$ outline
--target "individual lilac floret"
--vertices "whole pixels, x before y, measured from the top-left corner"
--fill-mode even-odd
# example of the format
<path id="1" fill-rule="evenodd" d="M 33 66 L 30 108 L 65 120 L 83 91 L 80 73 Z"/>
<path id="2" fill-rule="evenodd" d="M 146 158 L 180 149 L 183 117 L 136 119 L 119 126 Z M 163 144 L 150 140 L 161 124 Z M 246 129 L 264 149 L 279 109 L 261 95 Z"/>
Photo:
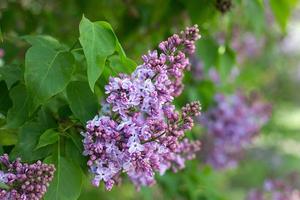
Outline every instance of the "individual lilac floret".
<path id="1" fill-rule="evenodd" d="M 299 188 L 295 187 L 294 184 L 289 182 L 290 181 L 282 180 L 278 180 L 270 179 L 265 181 L 263 187 L 258 189 L 259 188 L 250 190 L 246 197 L 246 200 L 270 200 L 268 199 L 277 200 L 295 200 L 300 199 L 300 192 Z"/>
<path id="2" fill-rule="evenodd" d="M 215 96 L 215 106 L 213 106 L 201 116 L 201 122 L 206 130 L 206 133 L 203 140 L 205 141 L 203 146 L 205 154 L 204 156 L 206 161 L 211 164 L 214 168 L 218 169 L 231 168 L 236 166 L 244 148 L 252 142 L 253 137 L 257 135 L 264 124 L 268 121 L 270 114 L 270 105 L 264 103 L 256 97 L 253 99 L 248 99 L 239 92 L 230 96 L 226 96 L 219 94 Z"/>
<path id="3" fill-rule="evenodd" d="M 7 154 L 2 155 L 4 156 L 0 156 L 0 164 L 2 171 L 0 171 L 0 182 L 6 185 L 8 189 L 2 188 L 0 190 L 0 200 L 39 200 L 43 197 L 46 192 L 50 182 L 52 181 L 54 175 L 55 169 L 54 165 L 43 164 L 40 160 L 33 164 L 21 163 L 21 160 L 19 158 L 12 162 L 10 162 Z"/>
<path id="4" fill-rule="evenodd" d="M 184 167 L 185 160 L 192 159 L 195 157 L 195 152 L 200 150 L 200 141 L 191 141 L 183 137 L 185 131 L 190 130 L 193 126 L 194 122 L 192 118 L 200 114 L 200 105 L 197 101 L 189 104 L 182 108 L 181 112 L 176 111 L 173 103 L 174 97 L 180 95 L 183 87 L 182 81 L 184 70 L 188 70 L 189 62 L 188 56 L 194 52 L 195 48 L 195 41 L 200 38 L 197 26 L 193 26 L 180 33 L 179 35 L 174 35 L 159 44 L 159 50 L 151 51 L 146 55 L 142 56 L 144 63 L 136 68 L 136 70 L 130 75 L 121 74 L 117 77 L 111 77 L 108 84 L 105 88 L 107 96 L 106 101 L 102 102 L 103 111 L 93 119 L 87 122 L 86 129 L 83 142 L 84 146 L 84 150 L 83 154 L 89 157 L 88 165 L 93 176 L 92 184 L 99 187 L 100 181 L 104 182 L 107 190 L 111 190 L 114 184 L 118 183 L 122 173 L 126 173 L 131 180 L 138 188 L 155 184 L 155 180 L 154 176 L 156 172 L 162 174 L 169 169 L 176 171 Z"/>

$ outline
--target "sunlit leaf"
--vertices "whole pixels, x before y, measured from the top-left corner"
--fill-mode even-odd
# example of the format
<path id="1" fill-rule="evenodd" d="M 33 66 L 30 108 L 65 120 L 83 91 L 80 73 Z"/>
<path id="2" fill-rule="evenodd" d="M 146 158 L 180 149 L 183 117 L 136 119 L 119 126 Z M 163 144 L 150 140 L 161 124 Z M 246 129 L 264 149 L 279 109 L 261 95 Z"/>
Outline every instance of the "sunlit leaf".
<path id="1" fill-rule="evenodd" d="M 101 22 L 92 22 L 83 16 L 79 26 L 80 36 L 79 40 L 83 48 L 84 53 L 87 61 L 87 73 L 88 77 L 89 85 L 92 91 L 94 91 L 94 86 L 96 82 L 100 76 L 104 68 L 107 56 L 108 56 L 114 53 L 116 45 L 116 40 L 112 31 L 104 26 L 103 26 Z"/>

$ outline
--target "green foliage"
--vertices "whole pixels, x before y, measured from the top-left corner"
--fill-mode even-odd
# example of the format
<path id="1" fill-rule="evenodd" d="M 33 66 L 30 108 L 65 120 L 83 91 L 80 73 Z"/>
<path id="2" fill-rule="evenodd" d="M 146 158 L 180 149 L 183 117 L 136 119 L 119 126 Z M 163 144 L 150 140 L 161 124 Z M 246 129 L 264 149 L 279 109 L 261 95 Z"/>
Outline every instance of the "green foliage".
<path id="1" fill-rule="evenodd" d="M 99 102 L 98 104 L 97 97 L 90 91 L 88 83 L 85 82 L 73 81 L 67 87 L 66 91 L 67 97 L 70 107 L 76 118 L 80 119 L 80 120 L 83 124 L 94 117 L 97 113 L 99 106 Z"/>
<path id="2" fill-rule="evenodd" d="M 205 70 L 208 71 L 209 68 L 216 66 L 216 62 L 218 59 L 218 45 L 216 41 L 209 37 L 204 36 L 198 41 L 197 46 L 197 54 L 204 63 Z"/>
<path id="3" fill-rule="evenodd" d="M 51 157 L 47 159 L 47 162 L 55 163 L 56 167 L 56 171 L 55 174 L 54 179 L 51 183 L 45 196 L 45 200 L 77 200 L 81 192 L 83 174 L 82 173 L 80 167 L 65 158 L 59 155 L 56 157 Z"/>
<path id="4" fill-rule="evenodd" d="M 1 26 L 0 29 L 0 39 L 2 43 L 3 41 L 3 33 L 2 35 Z"/>
<path id="5" fill-rule="evenodd" d="M 36 150 L 36 147 L 38 143 L 40 137 L 47 128 L 43 124 L 36 122 L 27 122 L 20 130 L 19 139 L 18 137 L 18 142 L 14 148 L 11 153 L 12 158 L 21 157 L 23 161 L 32 161 L 42 159 L 49 155 L 51 153 L 52 149 L 48 147 L 44 147 Z"/>
<path id="6" fill-rule="evenodd" d="M 9 189 L 9 187 L 5 184 L 1 182 L 0 185 L 0 189 Z"/>
<path id="7" fill-rule="evenodd" d="M 96 82 L 100 76 L 104 68 L 107 57 L 113 54 L 115 50 L 116 45 L 116 41 L 113 32 L 102 24 L 101 22 L 92 22 L 83 16 L 79 26 L 80 32 L 80 37 L 79 39 L 86 57 L 87 61 L 87 73 L 90 87 L 93 92 L 94 90 L 94 86 Z"/>
<path id="8" fill-rule="evenodd" d="M 58 44 L 58 42 L 54 40 L 50 40 L 43 38 L 38 38 L 38 43 L 35 39 L 32 43 L 32 47 L 27 50 L 25 60 L 25 70 L 24 75 L 25 79 L 25 83 L 31 96 L 33 105 L 30 108 L 31 113 L 35 111 L 37 108 L 39 106 L 46 103 L 50 98 L 62 91 L 67 85 L 71 79 L 72 74 L 74 67 L 74 59 L 72 54 L 64 48 Z"/>
<path id="9" fill-rule="evenodd" d="M 7 146 L 11 145 L 15 145 L 17 142 L 17 135 L 15 130 L 7 129 L 0 129 L 0 145 Z"/>
<path id="10" fill-rule="evenodd" d="M 219 54 L 218 67 L 218 71 L 221 79 L 225 84 L 226 82 L 227 81 L 233 81 L 227 79 L 230 79 L 230 74 L 232 70 L 232 69 L 235 65 L 235 55 L 234 51 L 227 46 L 220 46 L 219 49 Z"/>
<path id="11" fill-rule="evenodd" d="M 8 89 L 12 89 L 11 88 L 17 81 L 21 80 L 21 78 L 22 72 L 20 67 L 16 65 L 6 65 L 0 68 L 0 81 L 1 79 L 5 81 L 8 88 Z"/>
<path id="12" fill-rule="evenodd" d="M 251 1 L 247 0 L 243 2 L 245 10 L 246 19 L 248 22 L 250 27 L 257 33 L 262 33 L 266 25 L 265 22 L 265 17 L 263 1 L 259 0 L 253 0 Z"/>
<path id="13" fill-rule="evenodd" d="M 282 31 L 286 31 L 286 27 L 288 22 L 288 20 L 291 14 L 293 9 L 295 8 L 297 1 L 298 0 L 270 0 L 270 5 L 273 12 L 276 20 L 282 30 Z"/>
<path id="14" fill-rule="evenodd" d="M 28 95 L 27 90 L 23 84 L 20 84 L 16 86 L 10 91 L 10 98 L 12 99 L 13 103 L 13 107 L 8 111 L 7 116 L 7 123 L 5 127 L 10 128 L 17 128 L 26 122 L 26 121 L 29 117 L 29 103 L 30 101 Z"/>
<path id="15" fill-rule="evenodd" d="M 8 97 L 9 91 L 4 81 L 0 81 L 0 89 L 1 93 L 0 100 L 0 112 L 5 114 L 9 108 L 10 108 L 12 103 L 10 98 Z"/>
<path id="16" fill-rule="evenodd" d="M 137 65 L 133 61 L 126 57 L 126 55 L 110 25 L 107 23 L 102 21 L 92 22 L 83 16 L 79 26 L 80 34 L 79 40 L 82 46 L 87 62 L 87 73 L 89 85 L 92 91 L 94 92 L 94 86 L 96 82 L 102 73 L 105 67 L 107 59 L 108 59 L 112 56 L 114 52 L 118 53 L 120 57 L 120 62 L 124 65 L 125 69 L 124 70 L 128 69 L 132 69 Z"/>
<path id="17" fill-rule="evenodd" d="M 40 137 L 37 145 L 35 149 L 38 149 L 45 146 L 53 144 L 57 142 L 59 138 L 59 133 L 52 129 L 49 129 L 45 131 Z"/>

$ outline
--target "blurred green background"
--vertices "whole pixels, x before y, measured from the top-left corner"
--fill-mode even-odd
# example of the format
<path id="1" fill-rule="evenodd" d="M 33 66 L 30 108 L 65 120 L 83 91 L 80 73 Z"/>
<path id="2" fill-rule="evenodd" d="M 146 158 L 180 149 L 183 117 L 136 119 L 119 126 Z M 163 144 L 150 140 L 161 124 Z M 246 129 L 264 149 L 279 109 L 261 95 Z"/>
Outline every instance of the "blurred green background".
<path id="1" fill-rule="evenodd" d="M 91 188 L 87 176 L 80 200 L 113 199 L 196 199 L 219 200 L 223 199 L 234 200 L 244 199 L 247 192 L 254 187 L 260 187 L 266 178 L 279 178 L 294 172 L 300 173 L 300 32 L 300 9 L 297 0 L 225 0 L 221 1 L 209 0 L 163 0 L 159 1 L 149 0 L 0 0 L 0 24 L 3 40 L 0 44 L 0 48 L 6 50 L 0 64 L 16 62 L 16 59 L 22 61 L 28 45 L 18 37 L 25 35 L 43 34 L 50 35 L 71 46 L 78 37 L 78 24 L 83 14 L 92 21 L 102 20 L 110 23 L 129 57 L 141 64 L 141 56 L 149 50 L 155 48 L 159 42 L 188 25 L 198 24 L 202 38 L 197 45 L 196 56 L 203 62 L 205 77 L 212 68 L 219 72 L 221 81 L 216 87 L 207 82 L 196 82 L 189 73 L 185 79 L 186 89 L 182 97 L 178 100 L 178 104 L 190 100 L 200 99 L 204 109 L 210 104 L 214 92 L 231 93 L 238 89 L 249 92 L 254 90 L 262 95 L 272 106 L 273 110 L 271 119 L 248 149 L 238 167 L 230 170 L 216 171 L 202 162 L 200 158 L 188 162 L 185 169 L 176 174 L 169 172 L 163 177 L 157 176 L 158 184 L 151 188 L 144 188 L 139 192 L 125 179 L 121 186 L 116 187 L 110 192 L 104 191 L 103 186 L 99 188 Z M 232 81 L 229 75 L 233 68 L 237 68 L 239 73 L 236 79 Z M 193 133 L 196 137 L 201 135 L 201 126 L 195 128 Z"/>

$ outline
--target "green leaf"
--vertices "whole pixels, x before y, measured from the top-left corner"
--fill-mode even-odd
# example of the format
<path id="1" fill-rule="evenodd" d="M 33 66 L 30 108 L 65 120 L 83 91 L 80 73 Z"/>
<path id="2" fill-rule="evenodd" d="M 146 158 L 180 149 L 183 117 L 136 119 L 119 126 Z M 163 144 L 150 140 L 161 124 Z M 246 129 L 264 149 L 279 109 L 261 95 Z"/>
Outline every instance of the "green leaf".
<path id="1" fill-rule="evenodd" d="M 112 27 L 109 23 L 102 21 L 98 23 L 100 24 L 107 28 L 107 29 L 111 30 L 114 35 L 116 41 L 116 45 L 115 50 L 118 52 L 120 61 L 122 65 L 121 66 L 123 67 L 123 71 L 121 72 L 125 72 L 130 73 L 135 69 L 137 65 L 134 61 L 127 57 L 125 52 L 122 47 L 122 46 L 117 37 Z"/>
<path id="2" fill-rule="evenodd" d="M 228 47 L 224 47 L 225 52 L 220 53 L 219 55 L 218 70 L 220 77 L 223 82 L 228 81 L 229 76 L 235 64 L 235 54 L 233 50 L 232 50 Z"/>
<path id="3" fill-rule="evenodd" d="M 202 59 L 204 63 L 205 71 L 208 71 L 209 68 L 216 65 L 216 61 L 218 57 L 218 45 L 212 38 L 208 37 L 203 37 L 198 41 L 197 46 L 197 55 L 198 55 L 200 59 Z"/>
<path id="4" fill-rule="evenodd" d="M 70 161 L 63 157 L 59 156 L 56 158 L 52 157 L 52 158 L 47 159 L 48 162 L 55 163 L 56 167 L 56 170 L 53 181 L 51 182 L 46 194 L 45 193 L 44 199 L 47 200 L 77 200 L 81 192 L 83 174 L 79 166 Z"/>
<path id="5" fill-rule="evenodd" d="M 264 29 L 266 27 L 265 22 L 265 16 L 264 9 L 263 5 L 260 0 L 254 0 L 248 1 L 248 0 L 243 2 L 246 4 L 244 5 L 245 15 L 245 20 L 248 22 L 250 27 L 257 33 L 261 33 Z"/>
<path id="6" fill-rule="evenodd" d="M 107 56 L 111 55 L 114 53 L 116 45 L 116 40 L 114 34 L 111 30 L 106 27 L 100 22 L 92 22 L 83 16 L 79 26 L 80 35 L 79 40 L 83 48 L 84 53 L 87 61 L 87 73 L 88 77 L 89 85 L 92 91 L 94 91 L 94 86 L 96 82 L 100 76 L 104 68 Z"/>
<path id="7" fill-rule="evenodd" d="M 72 74 L 74 66 L 74 59 L 73 55 L 69 52 L 65 50 L 59 49 L 57 45 L 50 42 L 44 42 L 48 44 L 48 45 L 37 43 L 33 43 L 33 46 L 26 52 L 25 61 L 25 71 L 24 76 L 26 85 L 31 96 L 33 100 L 33 105 L 31 108 L 31 112 L 34 112 L 37 107 L 43 104 L 53 96 L 57 94 L 63 90 L 67 85 L 71 79 Z"/>
<path id="8" fill-rule="evenodd" d="M 15 65 L 6 65 L 2 67 L 0 67 L 0 79 L 3 79 L 6 83 L 8 88 L 10 89 L 14 83 L 22 79 L 21 78 L 22 72 L 19 66 Z"/>
<path id="9" fill-rule="evenodd" d="M 6 146 L 7 145 L 13 145 L 17 143 L 17 138 L 18 138 L 17 134 L 15 130 L 7 129 L 0 129 L 0 145 Z"/>
<path id="10" fill-rule="evenodd" d="M 46 147 L 41 148 L 37 150 L 35 150 L 35 148 L 41 135 L 42 135 L 47 128 L 43 125 L 39 123 L 35 122 L 26 122 L 28 123 L 24 124 L 20 130 L 19 139 L 18 137 L 18 142 L 15 147 L 12 151 L 10 155 L 13 159 L 17 157 L 21 157 L 24 162 L 32 161 L 44 158 L 45 157 L 52 151 L 52 148 Z"/>
<path id="11" fill-rule="evenodd" d="M 56 143 L 58 141 L 59 137 L 59 133 L 56 131 L 52 129 L 49 129 L 47 130 L 40 136 L 38 144 L 36 148 L 34 149 L 38 149 L 45 146 Z"/>
<path id="12" fill-rule="evenodd" d="M 9 91 L 4 81 L 0 81 L 0 95 L 1 93 L 0 98 L 0 113 L 5 114 L 6 114 L 9 108 L 11 107 L 12 103 L 10 98 L 9 97 Z"/>
<path id="13" fill-rule="evenodd" d="M 293 9 L 294 9 L 296 4 L 297 4 L 297 0 L 270 0 L 270 6 L 276 20 L 283 32 L 286 30 L 286 25 L 287 27 L 288 20 L 291 14 Z"/>
<path id="14" fill-rule="evenodd" d="M 42 106 L 38 113 L 38 122 L 44 125 L 48 128 L 50 129 L 51 128 L 56 128 L 57 126 L 56 122 L 55 121 L 55 120 L 51 114 L 50 110 L 44 106 Z"/>
<path id="15" fill-rule="evenodd" d="M 0 189 L 9 189 L 9 187 L 5 184 L 1 182 L 0 183 Z"/>
<path id="16" fill-rule="evenodd" d="M 53 49 L 63 49 L 62 45 L 54 38 L 50 36 L 44 35 L 39 35 L 35 36 L 31 35 L 26 35 L 21 38 L 27 41 L 27 42 L 33 46 L 42 46 L 46 48 Z M 65 50 L 67 50 L 66 48 Z"/>
<path id="17" fill-rule="evenodd" d="M 199 95 L 199 99 L 201 103 L 202 108 L 205 110 L 213 103 L 214 97 L 214 96 L 216 92 L 215 84 L 211 81 L 203 81 L 197 85 L 197 92 Z"/>
<path id="18" fill-rule="evenodd" d="M 97 113 L 99 106 L 98 107 L 99 104 L 97 98 L 91 91 L 87 82 L 73 81 L 75 82 L 72 82 L 68 85 L 66 90 L 67 94 L 67 98 L 71 109 L 74 115 L 83 123 L 93 118 Z"/>
<path id="19" fill-rule="evenodd" d="M 7 123 L 5 126 L 5 127 L 10 128 L 17 128 L 20 126 L 25 123 L 28 118 L 29 108 L 29 100 L 25 86 L 21 84 L 20 84 L 16 86 L 10 91 L 10 96 L 13 102 L 13 107 L 8 111 L 7 118 Z"/>
<path id="20" fill-rule="evenodd" d="M 82 150 L 79 150 L 76 145 L 72 140 L 68 139 L 65 143 L 65 156 L 72 161 L 80 166 L 84 169 L 88 167 L 87 166 L 86 164 L 87 162 L 87 158 L 83 156 L 82 155 Z"/>
<path id="21" fill-rule="evenodd" d="M 0 28 L 0 41 L 3 42 L 3 35 L 1 30 L 1 26 Z"/>
<path id="22" fill-rule="evenodd" d="M 109 58 L 111 70 L 115 72 L 116 73 L 125 73 L 129 74 L 133 72 L 136 66 L 134 62 L 132 63 L 130 59 L 126 57 L 122 57 L 117 55 L 114 55 Z"/>
<path id="23" fill-rule="evenodd" d="M 200 25 L 204 23 L 213 19 L 215 15 L 216 17 L 215 1 L 211 0 L 192 0 L 188 1 L 182 0 L 182 2 L 187 8 L 187 10 L 191 19 L 193 23 L 196 23 Z"/>

